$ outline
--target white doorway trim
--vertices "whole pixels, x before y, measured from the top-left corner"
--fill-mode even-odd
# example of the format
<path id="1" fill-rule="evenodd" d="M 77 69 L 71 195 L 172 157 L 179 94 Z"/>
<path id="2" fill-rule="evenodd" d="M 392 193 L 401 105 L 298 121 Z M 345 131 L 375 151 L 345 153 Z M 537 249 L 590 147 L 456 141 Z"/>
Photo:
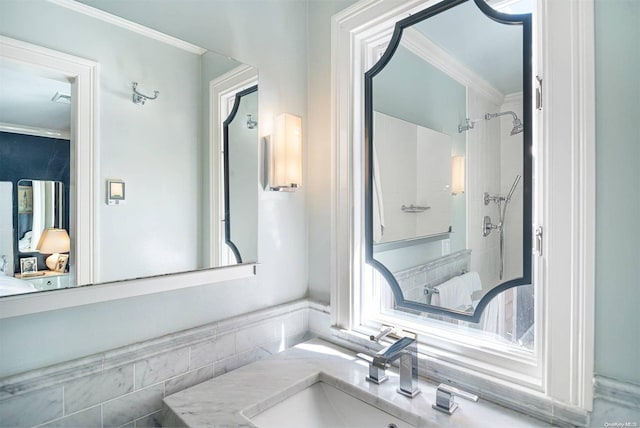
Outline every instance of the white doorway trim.
<path id="1" fill-rule="evenodd" d="M 222 161 L 223 123 L 229 114 L 233 103 L 229 104 L 229 99 L 235 99 L 235 94 L 254 85 L 258 84 L 258 71 L 254 66 L 242 65 L 209 82 L 209 169 L 210 173 L 209 180 L 209 210 L 210 214 L 209 235 L 209 258 L 210 266 L 214 267 L 236 263 L 234 258 L 225 250 L 224 229 L 224 187 Z"/>
<path id="2" fill-rule="evenodd" d="M 99 194 L 99 190 L 95 187 L 97 183 L 98 165 L 96 159 L 97 136 L 98 86 L 99 63 L 6 37 L 0 35 L 0 56 L 9 60 L 41 69 L 45 73 L 50 72 L 56 76 L 64 76 L 71 84 L 72 99 L 70 143 L 71 148 L 70 177 L 70 234 L 72 238 L 71 248 L 70 283 L 82 285 L 93 283 L 95 266 L 94 249 L 95 195 Z"/>

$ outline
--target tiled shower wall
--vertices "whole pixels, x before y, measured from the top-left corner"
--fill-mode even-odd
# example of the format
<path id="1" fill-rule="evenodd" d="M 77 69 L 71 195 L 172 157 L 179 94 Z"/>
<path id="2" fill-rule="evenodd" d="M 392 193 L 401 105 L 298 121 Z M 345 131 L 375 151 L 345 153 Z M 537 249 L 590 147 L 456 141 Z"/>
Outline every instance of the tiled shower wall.
<path id="1" fill-rule="evenodd" d="M 307 339 L 309 323 L 309 301 L 298 301 L 184 331 L 76 360 L 0 379 L 0 427 L 33 426 L 58 427 L 148 427 L 159 426 L 161 403 L 164 397 L 280 351 Z"/>

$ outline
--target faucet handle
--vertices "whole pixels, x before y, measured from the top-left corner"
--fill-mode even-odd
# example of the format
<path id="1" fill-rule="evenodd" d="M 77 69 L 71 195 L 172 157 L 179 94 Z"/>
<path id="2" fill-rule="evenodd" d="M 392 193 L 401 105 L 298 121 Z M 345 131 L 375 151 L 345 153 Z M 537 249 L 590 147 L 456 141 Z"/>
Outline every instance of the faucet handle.
<path id="1" fill-rule="evenodd" d="M 369 339 L 374 342 L 378 342 L 382 339 L 388 335 L 396 333 L 395 332 L 395 328 L 391 326 L 382 325 L 380 332 L 376 335 L 370 335 Z"/>
<path id="2" fill-rule="evenodd" d="M 369 375 L 365 379 L 370 382 L 377 384 L 380 384 L 388 380 L 388 376 L 386 376 L 386 367 L 381 367 L 375 364 L 374 363 L 374 357 L 362 353 L 358 353 L 357 357 L 361 358 L 369 363 Z"/>
<path id="3" fill-rule="evenodd" d="M 451 386 L 445 384 L 441 384 L 437 387 L 436 396 L 436 403 L 432 405 L 432 408 L 441 411 L 450 415 L 459 407 L 454 401 L 454 397 L 457 396 L 474 402 L 478 402 L 478 396 Z"/>

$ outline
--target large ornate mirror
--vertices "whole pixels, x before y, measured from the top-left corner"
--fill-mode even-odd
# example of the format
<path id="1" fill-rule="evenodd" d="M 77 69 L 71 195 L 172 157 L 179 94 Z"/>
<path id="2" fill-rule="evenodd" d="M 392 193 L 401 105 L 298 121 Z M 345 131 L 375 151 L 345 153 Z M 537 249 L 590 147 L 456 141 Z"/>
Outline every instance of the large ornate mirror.
<path id="1" fill-rule="evenodd" d="M 229 113 L 228 99 L 258 81 L 257 69 L 226 56 L 112 16 L 102 19 L 104 13 L 75 2 L 6 2 L 1 5 L 0 42 L 18 46 L 27 40 L 27 52 L 45 50 L 61 57 L 67 55 L 97 64 L 96 95 L 96 117 L 92 166 L 78 161 L 75 114 L 83 106 L 77 106 L 77 83 L 54 66 L 49 68 L 19 60 L 0 49 L 0 181 L 10 182 L 13 189 L 2 196 L 15 207 L 9 215 L 0 217 L 0 256 L 6 276 L 14 280 L 21 274 L 21 259 L 36 255 L 40 270 L 48 269 L 42 262 L 43 254 L 19 251 L 18 229 L 24 229 L 17 208 L 20 179 L 63 181 L 65 209 L 71 209 L 63 225 L 71 240 L 67 269 L 69 286 L 88 285 L 257 262 L 258 128 L 253 128 L 251 136 L 229 133 L 229 146 L 244 150 L 232 157 L 233 174 L 253 183 L 253 192 L 233 185 L 225 190 L 222 169 L 223 122 Z M 219 256 L 224 243 L 224 192 L 240 211 L 231 206 L 234 227 L 252 232 L 240 238 L 239 258 Z M 80 205 L 93 226 L 81 237 L 77 229 Z M 252 120 L 258 123 L 258 90 L 251 95 Z M 77 275 L 80 255 L 84 257 L 83 266 L 91 265 L 91 275 Z M 79 187 L 91 187 L 93 200 L 80 199 Z M 88 168 L 87 180 L 80 183 L 78 170 Z M 40 279 L 26 279 L 25 293 Z M 111 183 L 121 186 L 110 199 Z M 79 240 L 89 243 L 82 251 L 76 247 Z M 62 150 L 52 151 L 55 144 Z"/>
<path id="2" fill-rule="evenodd" d="M 436 4 L 397 23 L 391 40 L 378 61 L 365 75 L 365 257 L 390 286 L 394 308 L 432 313 L 478 323 L 483 310 L 495 295 L 512 287 L 531 283 L 532 144 L 531 109 L 531 33 L 530 14 L 510 15 L 496 11 L 482 0 L 450 0 Z"/>

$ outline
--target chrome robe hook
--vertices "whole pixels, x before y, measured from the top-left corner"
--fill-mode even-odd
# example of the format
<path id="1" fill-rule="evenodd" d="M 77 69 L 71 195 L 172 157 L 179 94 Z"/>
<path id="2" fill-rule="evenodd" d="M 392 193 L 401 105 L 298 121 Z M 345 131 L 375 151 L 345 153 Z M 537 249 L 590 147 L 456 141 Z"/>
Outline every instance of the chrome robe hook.
<path id="1" fill-rule="evenodd" d="M 144 105 L 147 100 L 155 100 L 158 96 L 159 95 L 159 91 L 154 91 L 154 96 L 151 96 L 145 95 L 137 91 L 138 82 L 132 82 L 132 87 L 133 91 L 132 100 L 134 104 L 140 105 Z"/>

